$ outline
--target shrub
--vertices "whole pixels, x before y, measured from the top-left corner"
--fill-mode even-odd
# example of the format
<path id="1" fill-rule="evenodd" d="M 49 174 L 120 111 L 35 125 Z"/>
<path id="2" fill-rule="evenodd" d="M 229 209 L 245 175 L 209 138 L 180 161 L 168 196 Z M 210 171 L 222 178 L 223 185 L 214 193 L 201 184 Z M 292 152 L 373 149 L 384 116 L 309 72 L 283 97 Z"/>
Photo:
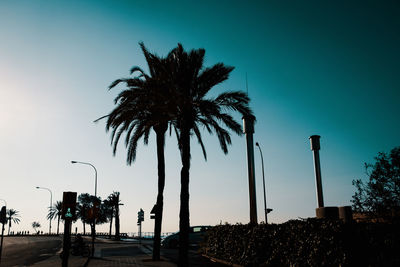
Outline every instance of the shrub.
<path id="1" fill-rule="evenodd" d="M 400 266 L 400 257 L 397 253 L 400 248 L 400 230 L 398 224 L 385 224 L 369 223 L 345 224 L 338 220 L 313 219 L 294 220 L 281 224 L 237 225 L 219 225 L 210 230 L 202 247 L 203 253 L 209 256 L 224 260 L 230 263 L 246 266 L 255 266 L 259 265 L 272 266 Z"/>

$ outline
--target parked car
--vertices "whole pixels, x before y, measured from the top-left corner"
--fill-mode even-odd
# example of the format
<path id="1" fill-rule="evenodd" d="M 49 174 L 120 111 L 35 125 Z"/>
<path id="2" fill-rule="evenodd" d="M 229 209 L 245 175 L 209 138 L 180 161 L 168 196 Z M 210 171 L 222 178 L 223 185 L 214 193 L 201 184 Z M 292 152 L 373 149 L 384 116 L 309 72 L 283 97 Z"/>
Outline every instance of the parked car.
<path id="1" fill-rule="evenodd" d="M 198 244 L 202 241 L 203 241 L 205 234 L 211 227 L 212 226 L 191 226 L 189 230 L 189 246 L 198 246 Z M 165 248 L 177 248 L 179 244 L 179 232 L 177 232 L 164 238 L 161 242 L 161 246 Z"/>

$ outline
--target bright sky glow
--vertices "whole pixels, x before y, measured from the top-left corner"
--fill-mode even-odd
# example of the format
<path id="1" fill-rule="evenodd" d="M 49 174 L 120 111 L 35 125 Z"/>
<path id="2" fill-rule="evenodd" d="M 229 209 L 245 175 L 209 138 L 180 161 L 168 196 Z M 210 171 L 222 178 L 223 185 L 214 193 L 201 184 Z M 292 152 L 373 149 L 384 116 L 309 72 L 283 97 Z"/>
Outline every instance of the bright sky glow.
<path id="1" fill-rule="evenodd" d="M 388 151 L 399 144 L 400 128 L 400 72 L 400 7 L 396 1 L 294 1 L 290 3 L 279 1 L 135 1 L 26 1 L 0 1 L 0 199 L 7 200 L 8 206 L 21 212 L 21 223 L 12 227 L 14 231 L 30 230 L 32 221 L 40 221 L 43 231 L 48 231 L 47 210 L 50 194 L 36 185 L 52 189 L 54 202 L 61 199 L 63 190 L 94 194 L 94 172 L 90 166 L 71 164 L 71 160 L 89 162 L 96 166 L 98 173 L 98 194 L 104 199 L 114 191 L 121 191 L 121 232 L 137 232 L 137 213 L 141 207 L 145 212 L 144 231 L 153 231 L 153 220 L 149 220 L 149 212 L 156 200 L 157 182 L 155 135 L 151 136 L 149 146 L 139 146 L 136 162 L 130 167 L 125 164 L 126 149 L 120 146 L 116 157 L 112 156 L 109 135 L 105 133 L 104 122 L 92 123 L 96 119 L 112 110 L 114 98 L 121 88 L 108 91 L 107 87 L 117 78 L 128 77 L 131 66 L 147 67 L 137 42 L 143 41 L 149 50 L 163 56 L 180 42 L 187 49 L 206 48 L 206 67 L 221 62 L 236 67 L 229 80 L 215 89 L 215 94 L 227 90 L 245 90 L 245 78 L 247 72 L 251 104 L 257 118 L 254 140 L 260 143 L 264 156 L 268 204 L 274 210 L 270 215 L 270 221 L 278 223 L 291 219 L 314 216 L 316 204 L 312 155 L 308 138 L 312 134 L 321 135 L 321 159 L 324 196 L 326 206 L 349 205 L 354 189 L 351 183 L 353 179 L 364 177 L 363 162 L 371 162 L 378 151 Z M 203 160 L 200 148 L 193 139 L 190 188 L 191 225 L 213 225 L 226 222 L 249 222 L 248 191 L 245 138 L 235 136 L 227 157 L 221 152 L 215 136 L 203 135 L 208 155 L 208 162 Z M 166 181 L 163 232 L 177 231 L 179 219 L 180 160 L 175 138 L 171 135 L 166 142 Z M 259 153 L 256 148 L 258 219 L 263 221 L 262 178 Z M 98 231 L 109 231 L 106 224 L 98 227 Z M 79 221 L 75 226 L 81 231 L 83 226 Z M 57 230 L 54 221 L 51 229 Z"/>

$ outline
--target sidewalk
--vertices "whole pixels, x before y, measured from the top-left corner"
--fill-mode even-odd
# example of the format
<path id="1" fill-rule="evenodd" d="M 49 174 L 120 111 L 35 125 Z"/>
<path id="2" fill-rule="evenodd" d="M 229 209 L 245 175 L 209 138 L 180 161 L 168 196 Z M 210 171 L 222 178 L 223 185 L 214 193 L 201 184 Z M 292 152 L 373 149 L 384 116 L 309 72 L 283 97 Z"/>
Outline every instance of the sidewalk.
<path id="1" fill-rule="evenodd" d="M 104 252 L 108 250 L 113 249 L 117 251 L 121 244 L 116 243 L 112 244 L 104 244 L 98 243 L 96 245 L 96 249 L 94 257 L 88 261 L 88 259 L 80 256 L 69 256 L 68 266 L 75 267 L 108 267 L 106 266 L 115 267 L 124 267 L 126 266 L 131 267 L 135 266 L 140 267 L 176 267 L 176 264 L 172 263 L 167 259 L 162 256 L 160 261 L 152 261 L 151 251 L 145 247 L 137 244 L 133 244 L 130 246 L 125 246 L 125 248 L 133 248 L 137 249 L 141 251 L 139 254 L 131 256 L 124 255 L 112 256 L 104 256 Z M 61 258 L 57 255 L 35 264 L 32 266 L 43 267 L 52 267 L 61 266 Z"/>

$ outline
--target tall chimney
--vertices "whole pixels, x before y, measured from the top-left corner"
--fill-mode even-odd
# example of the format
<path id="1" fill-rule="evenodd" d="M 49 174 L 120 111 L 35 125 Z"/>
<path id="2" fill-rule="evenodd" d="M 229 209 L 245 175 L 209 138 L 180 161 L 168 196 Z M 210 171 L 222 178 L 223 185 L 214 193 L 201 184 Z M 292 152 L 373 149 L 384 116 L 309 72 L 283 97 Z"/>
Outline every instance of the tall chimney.
<path id="1" fill-rule="evenodd" d="M 255 116 L 243 116 L 243 131 L 246 136 L 247 148 L 248 170 L 249 189 L 250 207 L 250 224 L 257 224 L 257 216 L 256 193 L 255 176 L 254 153 L 254 147 L 253 140 L 254 126 Z"/>
<path id="2" fill-rule="evenodd" d="M 316 183 L 316 190 L 317 196 L 318 208 L 324 207 L 323 194 L 322 186 L 321 173 L 320 159 L 319 155 L 320 145 L 320 136 L 318 135 L 313 135 L 309 137 L 311 145 L 311 149 L 313 152 L 314 163 L 314 167 Z"/>

